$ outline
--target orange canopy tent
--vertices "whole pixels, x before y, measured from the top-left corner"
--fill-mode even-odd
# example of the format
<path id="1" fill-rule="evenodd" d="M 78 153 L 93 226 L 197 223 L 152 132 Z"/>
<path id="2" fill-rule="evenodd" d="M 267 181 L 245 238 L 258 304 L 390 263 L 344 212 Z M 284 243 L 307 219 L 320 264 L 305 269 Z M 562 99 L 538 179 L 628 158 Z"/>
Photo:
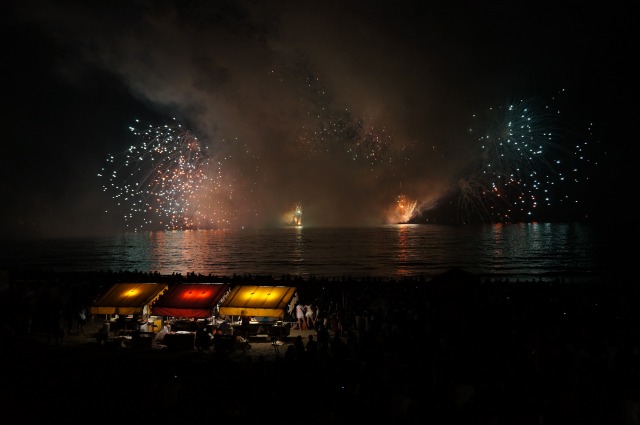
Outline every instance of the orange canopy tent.
<path id="1" fill-rule="evenodd" d="M 94 302 L 90 309 L 90 314 L 100 314 L 111 315 L 115 314 L 124 315 L 146 314 L 151 304 L 159 298 L 163 292 L 168 288 L 168 284 L 150 283 L 118 283 L 112 285 L 105 293 Z"/>
<path id="2" fill-rule="evenodd" d="M 224 294 L 228 291 L 229 285 L 224 283 L 195 283 L 191 284 L 180 284 L 170 287 L 158 300 L 152 307 L 152 315 L 159 316 L 183 317 L 196 318 L 206 318 L 212 316 L 213 310 Z"/>
<path id="3" fill-rule="evenodd" d="M 282 318 L 289 303 L 295 294 L 297 288 L 285 286 L 258 286 L 248 285 L 246 286 L 235 286 L 226 298 L 221 302 L 219 312 L 222 315 L 250 316 Z"/>

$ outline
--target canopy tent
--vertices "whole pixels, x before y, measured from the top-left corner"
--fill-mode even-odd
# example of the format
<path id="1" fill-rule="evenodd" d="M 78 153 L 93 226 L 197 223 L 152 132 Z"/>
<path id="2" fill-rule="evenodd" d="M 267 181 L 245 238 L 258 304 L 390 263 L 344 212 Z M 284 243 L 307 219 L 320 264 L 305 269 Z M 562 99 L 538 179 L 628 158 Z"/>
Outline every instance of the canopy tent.
<path id="1" fill-rule="evenodd" d="M 124 315 L 146 314 L 151 304 L 158 299 L 168 286 L 167 284 L 151 283 L 115 283 L 106 292 L 94 302 L 90 309 L 90 314 L 100 314 L 111 315 L 115 314 Z"/>
<path id="2" fill-rule="evenodd" d="M 229 285 L 224 283 L 195 283 L 191 284 L 180 284 L 170 287 L 158 300 L 152 307 L 152 314 L 156 316 L 188 317 L 191 318 L 204 318 L 211 317 L 214 308 L 226 292 L 228 291 Z"/>
<path id="3" fill-rule="evenodd" d="M 220 315 L 235 315 L 239 316 L 244 315 L 249 316 L 283 318 L 285 310 L 296 291 L 296 287 L 278 286 L 235 286 L 231 291 L 227 297 L 221 303 L 219 311 Z"/>

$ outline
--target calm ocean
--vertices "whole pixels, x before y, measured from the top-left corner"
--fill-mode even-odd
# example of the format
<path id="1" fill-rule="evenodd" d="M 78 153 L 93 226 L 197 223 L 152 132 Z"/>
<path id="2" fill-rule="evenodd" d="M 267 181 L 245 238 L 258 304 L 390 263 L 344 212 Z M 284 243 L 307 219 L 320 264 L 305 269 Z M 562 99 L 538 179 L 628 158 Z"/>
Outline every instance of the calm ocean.
<path id="1" fill-rule="evenodd" d="M 84 271 L 128 271 L 188 274 L 192 273 L 221 276 L 244 275 L 280 277 L 284 275 L 307 277 L 380 277 L 384 278 L 421 277 L 429 278 L 456 267 L 482 276 L 515 280 L 548 280 L 560 278 L 584 280 L 609 276 L 615 265 L 616 255 L 606 241 L 606 233 L 589 224 L 571 223 L 535 223 L 531 224 L 461 225 L 391 225 L 363 228 L 290 228 L 131 233 L 101 238 L 32 240 L 26 241 L 0 241 L 0 268 L 7 270 Z"/>

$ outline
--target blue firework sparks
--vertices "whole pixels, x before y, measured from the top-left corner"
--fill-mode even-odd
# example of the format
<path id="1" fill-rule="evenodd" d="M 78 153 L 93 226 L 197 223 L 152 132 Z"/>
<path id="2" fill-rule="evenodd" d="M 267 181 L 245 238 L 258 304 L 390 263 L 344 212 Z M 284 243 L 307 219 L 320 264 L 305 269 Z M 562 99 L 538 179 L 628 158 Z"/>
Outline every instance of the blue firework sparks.
<path id="1" fill-rule="evenodd" d="M 545 104 L 540 99 L 526 99 L 491 109 L 482 117 L 474 116 L 476 127 L 469 131 L 475 139 L 477 150 L 470 165 L 457 180 L 458 197 L 457 204 L 457 214 L 459 222 L 526 222 L 546 218 L 549 211 L 575 210 L 580 202 L 577 188 L 589 175 L 584 171 L 591 162 L 586 155 L 589 138 L 578 137 L 567 129 L 561 118 L 559 109 Z"/>

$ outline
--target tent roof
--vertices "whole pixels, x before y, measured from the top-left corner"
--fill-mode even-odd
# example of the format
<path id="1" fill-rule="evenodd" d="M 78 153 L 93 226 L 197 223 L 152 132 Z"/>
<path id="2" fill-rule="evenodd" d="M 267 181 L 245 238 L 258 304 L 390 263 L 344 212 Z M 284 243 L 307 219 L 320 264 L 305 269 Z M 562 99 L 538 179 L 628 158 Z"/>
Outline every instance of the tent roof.
<path id="1" fill-rule="evenodd" d="M 233 288 L 229 294 L 222 302 L 220 306 L 220 315 L 242 315 L 264 317 L 274 317 L 279 318 L 284 316 L 285 309 L 295 294 L 296 288 L 285 286 L 267 286 L 241 285 Z"/>
<path id="2" fill-rule="evenodd" d="M 227 291 L 230 286 L 225 283 L 187 283 L 175 285 L 169 288 L 157 301 L 152 307 L 152 314 L 159 316 L 202 318 L 211 317 L 213 309 Z"/>
<path id="3" fill-rule="evenodd" d="M 91 314 L 120 314 L 124 315 L 135 314 L 142 314 L 145 306 L 154 302 L 163 292 L 168 286 L 167 284 L 151 283 L 115 283 L 105 293 L 94 302 L 90 309 Z"/>

